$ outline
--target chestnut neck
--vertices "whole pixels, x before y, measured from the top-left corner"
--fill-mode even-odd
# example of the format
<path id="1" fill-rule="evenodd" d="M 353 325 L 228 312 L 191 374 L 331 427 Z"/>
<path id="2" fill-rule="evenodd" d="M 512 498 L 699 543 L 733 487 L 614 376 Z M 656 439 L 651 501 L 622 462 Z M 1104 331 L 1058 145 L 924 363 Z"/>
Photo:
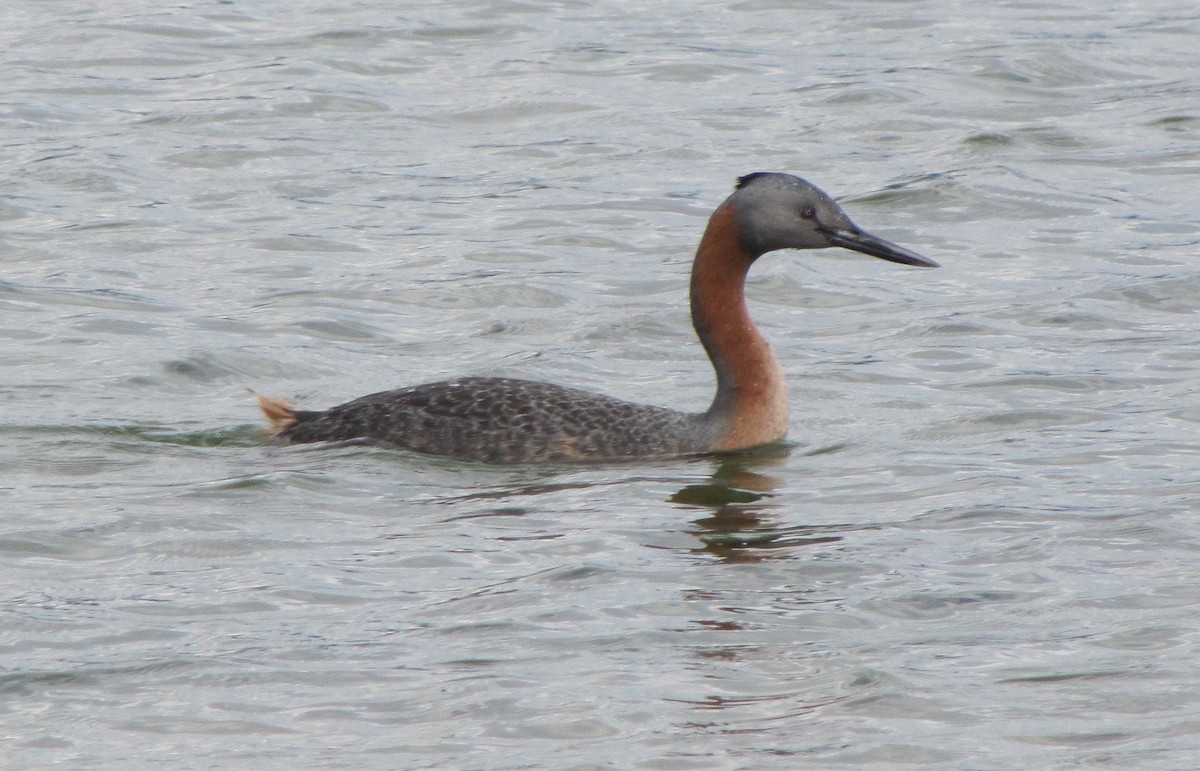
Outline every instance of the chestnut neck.
<path id="1" fill-rule="evenodd" d="M 749 253 L 742 245 L 737 205 L 727 202 L 713 213 L 698 248 L 692 270 L 690 294 L 693 325 L 715 369 L 717 384 L 716 394 L 710 408 L 700 418 L 712 432 L 712 451 L 725 451 L 743 449 L 781 440 L 786 436 L 788 417 L 786 384 L 782 370 L 769 345 L 750 317 L 746 306 L 744 289 L 747 273 L 758 255 Z"/>

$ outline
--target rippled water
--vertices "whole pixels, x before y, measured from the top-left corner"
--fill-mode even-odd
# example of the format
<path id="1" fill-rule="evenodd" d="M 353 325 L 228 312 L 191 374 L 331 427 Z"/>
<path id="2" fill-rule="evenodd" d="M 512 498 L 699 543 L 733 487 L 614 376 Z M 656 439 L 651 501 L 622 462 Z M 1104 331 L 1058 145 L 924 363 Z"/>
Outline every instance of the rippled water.
<path id="1" fill-rule="evenodd" d="M 1200 14 L 1193 3 L 901 2 L 547 3 L 478 1 L 423 3 L 28 4 L 5 13 L 0 294 L 0 499 L 3 503 L 0 722 L 8 767 L 717 768 L 929 765 L 949 768 L 1190 767 L 1200 749 L 1200 408 L 1197 403 L 1200 212 Z M 791 449 L 742 458 L 583 467 L 494 469 L 360 447 L 264 448 L 250 388 L 318 407 L 389 387 L 464 373 L 536 377 L 687 409 L 705 405 L 712 378 L 685 315 L 686 269 L 706 217 L 740 174 L 767 168 L 802 174 L 839 197 L 859 224 L 944 263 L 921 272 L 846 253 L 772 254 L 751 276 L 752 307 L 790 375 L 793 409 Z"/>

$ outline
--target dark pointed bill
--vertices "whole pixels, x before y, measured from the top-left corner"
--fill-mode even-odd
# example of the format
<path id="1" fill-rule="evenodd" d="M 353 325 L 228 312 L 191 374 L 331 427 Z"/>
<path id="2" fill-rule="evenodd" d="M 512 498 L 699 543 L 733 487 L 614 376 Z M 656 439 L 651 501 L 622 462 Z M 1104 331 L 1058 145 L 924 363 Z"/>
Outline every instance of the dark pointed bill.
<path id="1" fill-rule="evenodd" d="M 924 267 L 939 267 L 939 264 L 905 248 L 861 230 L 828 229 L 827 234 L 834 245 L 905 265 Z"/>

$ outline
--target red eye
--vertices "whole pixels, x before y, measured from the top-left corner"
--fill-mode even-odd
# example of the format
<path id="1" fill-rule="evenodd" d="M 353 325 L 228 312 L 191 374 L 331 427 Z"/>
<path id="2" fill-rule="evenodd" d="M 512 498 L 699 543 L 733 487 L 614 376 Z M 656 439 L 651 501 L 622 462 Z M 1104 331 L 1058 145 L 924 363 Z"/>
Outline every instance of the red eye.
<path id="1" fill-rule="evenodd" d="M 815 209 L 812 207 L 807 207 L 807 206 L 800 209 L 799 214 L 800 217 L 806 220 L 810 220 L 814 219 L 815 215 Z"/>

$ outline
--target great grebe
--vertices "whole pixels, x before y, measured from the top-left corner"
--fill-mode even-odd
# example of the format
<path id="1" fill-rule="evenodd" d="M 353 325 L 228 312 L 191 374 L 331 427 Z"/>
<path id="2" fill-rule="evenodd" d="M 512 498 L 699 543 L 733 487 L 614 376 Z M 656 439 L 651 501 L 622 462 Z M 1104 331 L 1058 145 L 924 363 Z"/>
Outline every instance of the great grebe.
<path id="1" fill-rule="evenodd" d="M 858 228 L 829 196 L 803 179 L 788 174 L 760 172 L 740 177 L 735 190 L 711 216 L 692 265 L 690 295 L 692 322 L 716 373 L 716 394 L 706 412 L 690 413 L 620 400 L 608 396 L 542 382 L 505 378 L 471 377 L 375 393 L 323 411 L 295 411 L 279 400 L 258 397 L 276 442 L 297 443 L 359 439 L 435 455 L 499 464 L 650 458 L 736 451 L 784 440 L 788 427 L 788 401 L 784 375 L 773 353 L 747 312 L 744 289 L 747 272 L 758 257 L 775 250 L 841 247 L 905 265 L 937 268 L 937 263 Z"/>

